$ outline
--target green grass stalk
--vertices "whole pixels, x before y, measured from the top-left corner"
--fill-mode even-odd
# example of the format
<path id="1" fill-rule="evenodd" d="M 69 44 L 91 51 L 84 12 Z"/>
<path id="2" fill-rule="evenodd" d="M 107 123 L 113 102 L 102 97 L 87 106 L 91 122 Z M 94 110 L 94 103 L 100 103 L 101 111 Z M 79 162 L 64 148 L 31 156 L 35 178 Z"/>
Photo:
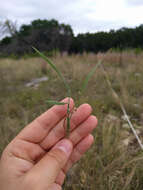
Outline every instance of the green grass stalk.
<path id="1" fill-rule="evenodd" d="M 52 68 L 58 75 L 63 82 L 67 91 L 68 96 L 69 98 L 68 97 L 68 102 L 66 103 L 59 102 L 52 100 L 47 100 L 46 102 L 53 105 L 62 105 L 67 104 L 67 113 L 66 118 L 67 122 L 66 131 L 66 136 L 68 137 L 70 133 L 70 121 L 73 113 L 74 112 L 70 111 L 70 104 L 71 90 L 69 85 L 66 81 L 64 77 L 60 71 L 58 69 L 52 62 L 51 60 L 50 60 L 42 53 L 34 47 L 33 48 L 37 53 L 37 54 L 45 60 Z M 88 74 L 84 81 L 82 86 L 81 91 L 83 93 L 87 87 L 89 81 L 95 72 L 97 68 L 101 63 L 100 61 Z M 64 124 L 65 126 L 65 121 Z"/>

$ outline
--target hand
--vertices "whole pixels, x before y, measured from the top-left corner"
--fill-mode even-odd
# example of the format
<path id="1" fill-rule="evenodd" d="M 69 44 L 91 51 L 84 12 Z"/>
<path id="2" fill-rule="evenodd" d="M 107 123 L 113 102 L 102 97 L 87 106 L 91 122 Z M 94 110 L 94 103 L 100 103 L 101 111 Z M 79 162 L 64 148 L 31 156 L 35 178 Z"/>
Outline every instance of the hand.
<path id="1" fill-rule="evenodd" d="M 0 189 L 3 190 L 17 190 L 15 189 L 24 190 L 60 190 L 65 178 L 67 172 L 69 168 L 71 168 L 74 163 L 78 161 L 85 152 L 89 149 L 93 142 L 93 136 L 90 134 L 96 126 L 97 122 L 96 116 L 91 115 L 92 108 L 87 104 L 82 104 L 72 116 L 71 121 L 70 137 L 67 139 L 64 138 L 65 134 L 65 130 L 63 125 L 66 114 L 67 105 L 54 106 L 50 109 L 37 118 L 31 123 L 22 130 L 15 138 L 6 148 L 3 153 L 0 162 Z M 72 99 L 70 99 L 70 111 L 74 107 L 74 103 Z M 62 101 L 67 103 L 68 99 L 67 98 Z"/>

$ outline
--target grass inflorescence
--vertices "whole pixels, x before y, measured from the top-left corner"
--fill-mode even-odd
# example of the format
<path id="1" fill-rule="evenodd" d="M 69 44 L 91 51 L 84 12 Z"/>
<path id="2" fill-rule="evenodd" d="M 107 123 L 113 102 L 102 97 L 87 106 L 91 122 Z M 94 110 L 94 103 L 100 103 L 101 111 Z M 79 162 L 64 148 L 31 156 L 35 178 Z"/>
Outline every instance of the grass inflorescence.
<path id="1" fill-rule="evenodd" d="M 34 47 L 33 48 L 39 55 L 40 56 L 44 59 L 57 74 L 62 81 L 67 91 L 67 94 L 69 98 L 68 97 L 68 102 L 66 103 L 59 102 L 52 100 L 47 100 L 46 102 L 51 104 L 54 105 L 62 105 L 67 104 L 67 112 L 66 116 L 67 124 L 65 132 L 66 130 L 66 136 L 68 137 L 70 133 L 70 122 L 72 115 L 72 111 L 70 111 L 70 97 L 72 96 L 71 91 L 71 89 L 69 85 L 65 79 L 63 75 L 60 71 L 56 66 L 56 65 L 53 64 L 51 60 L 38 50 Z M 86 89 L 88 85 L 88 83 L 90 79 L 93 75 L 95 72 L 97 68 L 101 63 L 100 61 L 88 74 L 83 82 L 83 84 L 80 90 L 80 94 L 84 92 Z M 63 127 L 65 128 L 65 126 Z M 64 123 L 65 125 L 65 122 Z"/>

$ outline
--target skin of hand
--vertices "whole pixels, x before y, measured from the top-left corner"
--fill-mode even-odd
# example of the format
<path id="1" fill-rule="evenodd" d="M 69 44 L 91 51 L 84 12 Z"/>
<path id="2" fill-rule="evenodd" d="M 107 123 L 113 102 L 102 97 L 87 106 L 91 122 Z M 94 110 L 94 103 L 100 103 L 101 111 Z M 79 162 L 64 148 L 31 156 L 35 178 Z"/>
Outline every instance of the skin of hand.
<path id="1" fill-rule="evenodd" d="M 12 141 L 4 150 L 0 160 L 0 190 L 17 190 L 15 189 L 23 190 L 61 190 L 67 171 L 71 168 L 74 163 L 78 161 L 81 157 L 90 147 L 93 143 L 94 140 L 92 135 L 90 134 L 97 124 L 97 120 L 95 116 L 91 115 L 92 110 L 91 106 L 87 104 L 83 104 L 77 108 L 76 112 L 73 113 L 71 120 L 71 125 L 70 134 L 68 139 L 64 138 L 65 136 L 65 130 L 63 126 L 66 114 L 67 108 L 67 104 L 60 106 L 54 106 L 48 110 L 23 129 Z M 70 110 L 72 110 L 74 106 L 74 101 L 70 98 Z M 62 102 L 67 102 L 69 98 L 65 98 Z"/>

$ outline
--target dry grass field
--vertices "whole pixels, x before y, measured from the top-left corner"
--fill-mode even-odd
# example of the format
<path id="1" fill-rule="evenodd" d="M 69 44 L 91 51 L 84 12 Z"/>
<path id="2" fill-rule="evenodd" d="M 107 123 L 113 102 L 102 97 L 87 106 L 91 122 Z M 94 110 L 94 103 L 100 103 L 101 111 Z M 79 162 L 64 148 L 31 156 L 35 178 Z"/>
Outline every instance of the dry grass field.
<path id="1" fill-rule="evenodd" d="M 114 99 L 105 79 L 100 66 L 96 71 L 94 75 L 89 82 L 88 87 L 85 93 L 81 95 L 80 90 L 83 80 L 92 68 L 97 64 L 99 57 L 103 59 L 104 66 L 109 76 L 113 88 L 117 93 L 122 101 L 129 117 L 141 139 L 143 143 L 143 53 L 136 55 L 131 51 L 121 53 L 109 52 L 105 54 L 90 54 L 63 56 L 57 55 L 51 59 L 64 75 L 72 90 L 72 94 L 77 106 L 86 102 L 92 105 L 94 114 L 96 115 L 99 121 L 98 126 L 94 132 L 95 142 L 91 149 L 85 155 L 74 167 L 69 173 L 63 188 L 65 190 L 122 190 L 143 190 L 143 154 L 127 123 L 119 106 Z M 66 95 L 66 91 L 64 86 L 56 74 L 41 58 L 13 59 L 6 58 L 0 60 L 0 154 L 4 148 L 15 136 L 21 129 L 49 107 L 45 102 L 47 99 L 62 100 Z M 27 87 L 26 84 L 36 78 L 44 77 L 46 75 L 48 80 L 32 86 Z"/>

